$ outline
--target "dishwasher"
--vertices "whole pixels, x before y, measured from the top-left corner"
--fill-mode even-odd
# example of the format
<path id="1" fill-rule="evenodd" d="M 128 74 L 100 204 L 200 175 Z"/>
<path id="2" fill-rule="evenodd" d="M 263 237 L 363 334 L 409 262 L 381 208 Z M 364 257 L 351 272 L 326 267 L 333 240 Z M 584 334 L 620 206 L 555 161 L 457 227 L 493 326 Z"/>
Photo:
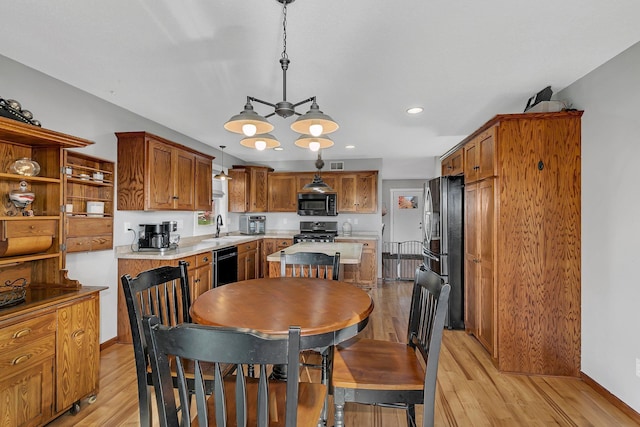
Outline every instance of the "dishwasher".
<path id="1" fill-rule="evenodd" d="M 233 246 L 212 251 L 213 265 L 213 286 L 214 288 L 219 286 L 237 281 L 238 263 L 238 252 L 236 246 Z"/>

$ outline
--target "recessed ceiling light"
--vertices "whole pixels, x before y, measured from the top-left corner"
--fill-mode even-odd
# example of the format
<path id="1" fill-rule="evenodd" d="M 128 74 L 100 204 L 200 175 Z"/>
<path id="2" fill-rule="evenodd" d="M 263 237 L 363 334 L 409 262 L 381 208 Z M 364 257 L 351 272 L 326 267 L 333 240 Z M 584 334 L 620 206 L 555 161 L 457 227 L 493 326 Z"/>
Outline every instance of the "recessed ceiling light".
<path id="1" fill-rule="evenodd" d="M 283 147 L 279 146 L 280 147 L 276 147 L 275 146 L 274 151 L 283 151 L 284 149 Z"/>
<path id="2" fill-rule="evenodd" d="M 418 114 L 424 111 L 422 107 L 413 107 L 408 109 L 407 108 L 407 113 L 410 114 Z"/>
<path id="3" fill-rule="evenodd" d="M 353 149 L 356 147 L 353 145 L 346 145 L 345 148 L 348 149 Z"/>

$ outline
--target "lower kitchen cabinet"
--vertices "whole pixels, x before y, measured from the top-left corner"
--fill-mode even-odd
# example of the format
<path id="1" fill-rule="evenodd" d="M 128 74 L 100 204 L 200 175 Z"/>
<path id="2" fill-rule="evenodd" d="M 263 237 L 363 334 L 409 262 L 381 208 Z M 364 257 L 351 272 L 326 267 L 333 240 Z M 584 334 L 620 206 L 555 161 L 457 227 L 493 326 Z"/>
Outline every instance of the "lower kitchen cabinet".
<path id="1" fill-rule="evenodd" d="M 212 262 L 212 255 L 210 251 L 193 256 L 186 260 L 189 264 L 188 270 L 190 290 L 191 294 L 190 296 L 192 302 L 200 295 L 213 287 Z"/>
<path id="2" fill-rule="evenodd" d="M 258 242 L 256 241 L 240 244 L 237 246 L 238 252 L 238 281 L 258 278 L 260 267 L 258 261 Z"/>
<path id="3" fill-rule="evenodd" d="M 280 277 L 280 264 L 273 262 L 267 262 L 267 256 L 273 253 L 278 252 L 292 245 L 294 240 L 290 238 L 282 238 L 278 239 L 272 238 L 264 238 L 262 244 L 262 258 L 261 262 L 262 266 L 261 268 L 263 277 L 272 277 L 270 274 L 270 268 L 277 269 L 277 274 L 275 277 Z"/>
<path id="4" fill-rule="evenodd" d="M 359 243 L 363 244 L 361 259 L 361 263 L 356 265 L 346 264 L 342 264 L 341 267 L 343 270 L 343 281 L 353 283 L 364 288 L 375 288 L 377 285 L 377 240 L 363 240 L 343 239 L 337 238 L 335 242 L 355 243 Z"/>
<path id="5" fill-rule="evenodd" d="M 6 314 L 0 318 L 0 368 L 4 377 L 0 382 L 0 424 L 4 426 L 42 426 L 69 409 L 78 410 L 80 399 L 97 395 L 99 382 L 99 291 L 103 289 L 86 287 L 76 293 L 62 298 L 60 302 L 43 308 L 33 308 Z"/>

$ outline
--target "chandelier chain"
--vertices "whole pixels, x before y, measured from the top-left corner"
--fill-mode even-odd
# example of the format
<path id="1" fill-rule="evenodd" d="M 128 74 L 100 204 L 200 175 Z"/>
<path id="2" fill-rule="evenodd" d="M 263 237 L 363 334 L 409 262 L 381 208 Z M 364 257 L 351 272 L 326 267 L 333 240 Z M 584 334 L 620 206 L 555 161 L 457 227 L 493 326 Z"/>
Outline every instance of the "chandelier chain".
<path id="1" fill-rule="evenodd" d="M 283 1 L 283 51 L 281 57 L 284 59 L 288 59 L 288 56 L 286 51 L 287 38 L 286 26 L 287 22 L 287 5 L 288 1 L 284 0 L 286 1 Z"/>

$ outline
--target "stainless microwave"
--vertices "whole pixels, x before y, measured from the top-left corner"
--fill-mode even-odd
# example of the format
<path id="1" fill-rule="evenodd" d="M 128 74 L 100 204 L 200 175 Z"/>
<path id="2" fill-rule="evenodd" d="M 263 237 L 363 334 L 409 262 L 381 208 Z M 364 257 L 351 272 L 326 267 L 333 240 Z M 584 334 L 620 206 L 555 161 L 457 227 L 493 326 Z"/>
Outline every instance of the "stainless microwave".
<path id="1" fill-rule="evenodd" d="M 249 235 L 258 234 L 265 234 L 265 230 L 266 216 L 262 215 L 248 215 L 244 214 L 239 216 L 239 230 L 241 234 Z"/>
<path id="2" fill-rule="evenodd" d="M 337 193 L 311 193 L 298 193 L 298 215 L 305 216 L 337 216 Z"/>

